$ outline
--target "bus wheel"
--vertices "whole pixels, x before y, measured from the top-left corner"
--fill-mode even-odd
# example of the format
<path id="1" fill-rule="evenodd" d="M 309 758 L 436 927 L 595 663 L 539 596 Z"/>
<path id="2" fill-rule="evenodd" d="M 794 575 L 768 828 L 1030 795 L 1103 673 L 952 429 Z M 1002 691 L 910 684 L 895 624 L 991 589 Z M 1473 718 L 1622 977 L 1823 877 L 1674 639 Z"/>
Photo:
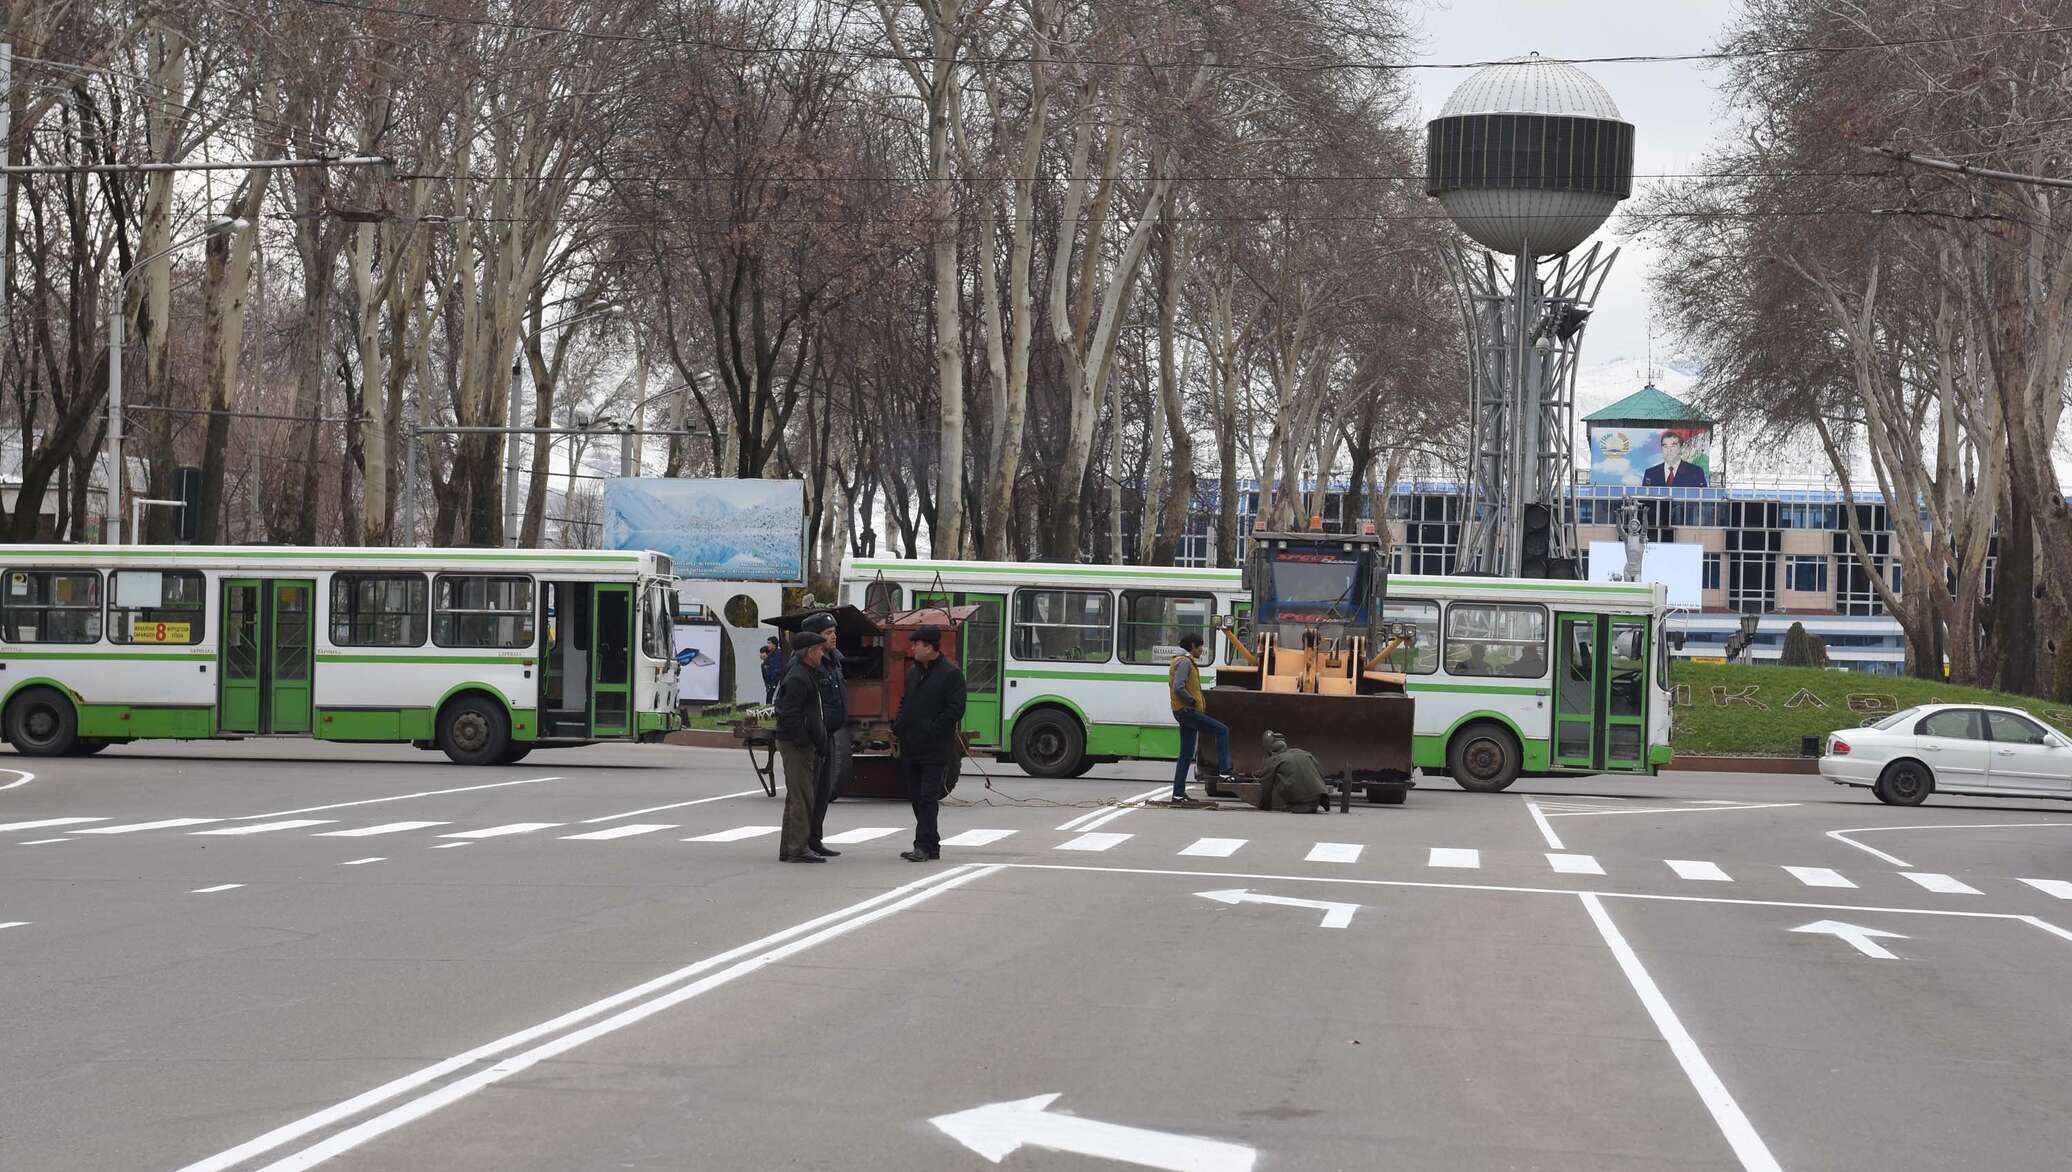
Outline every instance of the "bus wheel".
<path id="1" fill-rule="evenodd" d="M 467 695 L 454 700 L 442 710 L 436 731 L 440 747 L 455 764 L 484 765 L 499 763 L 510 745 L 508 719 L 500 705 L 482 695 Z"/>
<path id="2" fill-rule="evenodd" d="M 1013 738 L 1013 755 L 1015 763 L 1031 776 L 1043 778 L 1074 777 L 1084 758 L 1085 736 L 1076 719 L 1059 709 L 1045 707 L 1016 720 Z"/>
<path id="3" fill-rule="evenodd" d="M 100 752 L 110 746 L 113 742 L 107 739 L 93 738 L 78 738 L 69 753 L 74 756 L 89 756 Z"/>
<path id="4" fill-rule="evenodd" d="M 511 765 L 518 763 L 527 757 L 535 746 L 531 743 L 512 741 L 498 760 L 498 764 Z"/>
<path id="5" fill-rule="evenodd" d="M 24 756 L 41 757 L 64 755 L 71 752 L 77 740 L 75 710 L 66 698 L 51 688 L 37 687 L 23 691 L 8 707 L 4 723 L 5 738 Z"/>
<path id="6" fill-rule="evenodd" d="M 1469 725 L 1454 738 L 1448 749 L 1448 771 L 1463 789 L 1473 792 L 1493 793 L 1504 790 L 1518 778 L 1521 765 L 1519 745 L 1515 737 L 1501 725 L 1486 721 Z"/>
<path id="7" fill-rule="evenodd" d="M 1076 777 L 1084 776 L 1095 768 L 1097 763 L 1089 757 L 1083 757 L 1071 772 L 1069 776 Z"/>

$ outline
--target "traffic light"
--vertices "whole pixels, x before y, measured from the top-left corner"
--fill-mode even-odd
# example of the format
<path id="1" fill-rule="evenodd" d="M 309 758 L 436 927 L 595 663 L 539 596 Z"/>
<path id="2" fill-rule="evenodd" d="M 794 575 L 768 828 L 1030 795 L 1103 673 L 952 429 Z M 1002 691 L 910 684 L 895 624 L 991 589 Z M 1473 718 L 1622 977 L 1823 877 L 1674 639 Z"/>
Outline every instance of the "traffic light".
<path id="1" fill-rule="evenodd" d="M 1551 509 L 1545 504 L 1535 502 L 1524 505 L 1521 515 L 1522 537 L 1521 558 L 1518 575 L 1525 578 L 1545 578 L 1549 576 L 1549 558 L 1552 542 L 1553 515 Z"/>

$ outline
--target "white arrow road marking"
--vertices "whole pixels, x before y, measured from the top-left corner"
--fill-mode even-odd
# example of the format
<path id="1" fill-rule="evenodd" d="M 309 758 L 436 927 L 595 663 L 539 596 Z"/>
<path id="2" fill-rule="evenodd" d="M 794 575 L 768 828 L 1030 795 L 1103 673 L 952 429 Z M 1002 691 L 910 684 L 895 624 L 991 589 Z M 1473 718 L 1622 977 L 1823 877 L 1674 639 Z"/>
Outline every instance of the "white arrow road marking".
<path id="1" fill-rule="evenodd" d="M 1251 893 L 1248 889 L 1230 889 L 1195 893 L 1200 897 L 1233 906 L 1244 903 L 1251 903 L 1314 909 L 1326 912 L 1320 923 L 1319 927 L 1343 929 L 1350 925 L 1354 912 L 1364 905 L 1295 898 Z"/>
<path id="2" fill-rule="evenodd" d="M 1823 920 L 1791 929 L 1793 933 L 1829 934 L 1847 942 L 1864 955 L 1877 959 L 1896 959 L 1896 955 L 1875 942 L 1875 938 L 1908 939 L 1903 934 L 1831 920 Z"/>
<path id="3" fill-rule="evenodd" d="M 1176 1172 L 1252 1172 L 1257 1156 L 1255 1149 L 1229 1142 L 1108 1123 L 1046 1110 L 1060 1095 L 1052 1092 L 1020 1100 L 1004 1101 L 932 1118 L 931 1125 L 996 1165 L 1025 1145 Z"/>

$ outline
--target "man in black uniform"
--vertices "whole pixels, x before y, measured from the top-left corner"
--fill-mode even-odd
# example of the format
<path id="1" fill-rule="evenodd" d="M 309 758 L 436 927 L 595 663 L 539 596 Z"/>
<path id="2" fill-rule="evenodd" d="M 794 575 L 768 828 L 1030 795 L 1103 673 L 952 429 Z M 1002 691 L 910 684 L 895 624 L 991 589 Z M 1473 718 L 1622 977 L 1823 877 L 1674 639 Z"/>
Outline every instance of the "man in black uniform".
<path id="1" fill-rule="evenodd" d="M 820 759 L 808 850 L 821 857 L 837 857 L 841 852 L 823 845 L 824 822 L 828 806 L 845 788 L 853 758 L 851 733 L 846 723 L 846 687 L 843 671 L 843 659 L 837 646 L 837 623 L 832 613 L 820 612 L 808 617 L 800 626 L 803 632 L 820 636 L 826 641 L 818 671 L 819 690 L 823 719 L 829 737 Z"/>
<path id="2" fill-rule="evenodd" d="M 786 791 L 779 857 L 784 862 L 823 863 L 827 860 L 809 851 L 820 755 L 826 751 L 827 735 L 821 708 L 818 667 L 827 646 L 821 636 L 803 633 L 792 636 L 792 659 L 777 688 L 775 740 L 782 759 Z"/>
<path id="3" fill-rule="evenodd" d="M 899 772 L 908 789 L 917 824 L 913 848 L 900 856 L 914 863 L 939 859 L 938 809 L 961 758 L 962 748 L 959 732 L 966 705 L 966 680 L 959 666 L 943 658 L 940 647 L 941 628 L 926 625 L 913 633 L 908 650 L 912 661 L 892 729 L 899 742 Z"/>

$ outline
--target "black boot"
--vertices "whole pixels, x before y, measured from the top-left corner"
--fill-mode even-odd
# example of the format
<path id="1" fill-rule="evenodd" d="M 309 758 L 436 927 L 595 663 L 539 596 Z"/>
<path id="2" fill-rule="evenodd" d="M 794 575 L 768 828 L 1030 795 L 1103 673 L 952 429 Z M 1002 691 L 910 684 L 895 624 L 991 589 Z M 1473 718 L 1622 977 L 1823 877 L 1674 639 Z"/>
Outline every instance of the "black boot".
<path id="1" fill-rule="evenodd" d="M 811 843 L 808 848 L 813 854 L 827 858 L 839 857 L 841 852 L 819 843 Z"/>

